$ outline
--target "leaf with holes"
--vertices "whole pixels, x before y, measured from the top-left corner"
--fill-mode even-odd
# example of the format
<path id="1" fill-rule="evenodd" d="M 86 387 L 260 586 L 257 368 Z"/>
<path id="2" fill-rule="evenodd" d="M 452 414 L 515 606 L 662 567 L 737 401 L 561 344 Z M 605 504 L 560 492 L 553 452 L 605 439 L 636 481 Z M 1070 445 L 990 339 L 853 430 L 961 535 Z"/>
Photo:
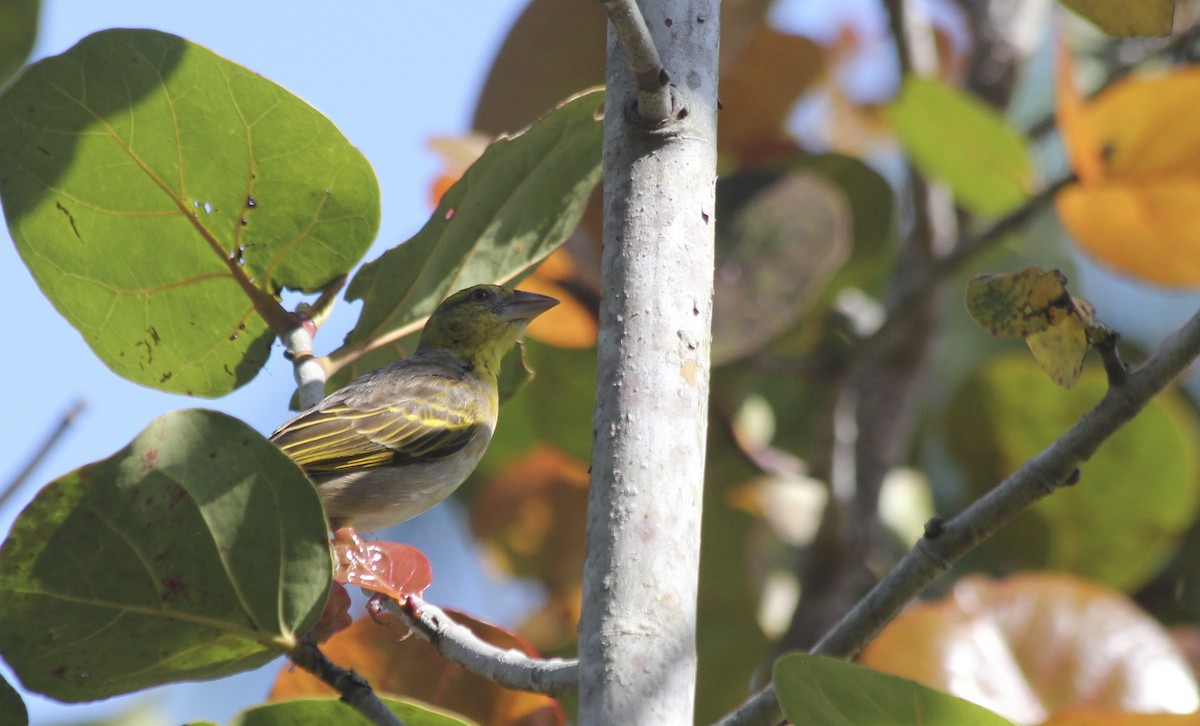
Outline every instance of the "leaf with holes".
<path id="1" fill-rule="evenodd" d="M 220 413 L 194 409 L 166 413 L 114 456 L 67 474 L 44 488 L 18 518 L 0 553 L 0 652 L 27 688 L 66 702 L 93 700 L 168 682 L 214 678 L 260 666 L 294 645 L 321 615 L 330 587 L 332 569 L 323 510 L 313 485 L 286 455 L 244 423 Z"/>
<path id="2" fill-rule="evenodd" d="M 1009 273 L 976 275 L 968 283 L 966 293 L 966 306 L 971 317 L 993 336 L 1005 338 L 1022 337 L 1042 332 L 1062 321 L 1068 314 L 1067 304 L 1070 298 L 1066 290 L 1067 277 L 1058 270 L 1047 271 L 1035 266 Z"/>
<path id="3" fill-rule="evenodd" d="M 1059 271 L 1030 267 L 1012 273 L 975 275 L 967 285 L 966 301 L 968 312 L 975 321 L 996 337 L 1023 337 L 1035 359 L 1056 384 L 1069 389 L 1078 380 L 1089 345 L 1089 332 L 1096 330 L 1092 307 L 1083 300 L 1073 298 L 1066 290 L 1067 277 Z"/>
<path id="4" fill-rule="evenodd" d="M 0 197 L 15 245 L 44 293 L 110 368 L 130 380 L 167 391 L 205 396 L 222 396 L 250 380 L 264 364 L 273 337 L 264 316 L 287 323 L 276 297 L 282 288 L 314 292 L 349 271 L 375 237 L 379 219 L 379 189 L 370 165 L 326 117 L 281 87 L 236 64 L 176 36 L 149 30 L 110 30 L 91 35 L 66 52 L 33 65 L 0 99 Z"/>

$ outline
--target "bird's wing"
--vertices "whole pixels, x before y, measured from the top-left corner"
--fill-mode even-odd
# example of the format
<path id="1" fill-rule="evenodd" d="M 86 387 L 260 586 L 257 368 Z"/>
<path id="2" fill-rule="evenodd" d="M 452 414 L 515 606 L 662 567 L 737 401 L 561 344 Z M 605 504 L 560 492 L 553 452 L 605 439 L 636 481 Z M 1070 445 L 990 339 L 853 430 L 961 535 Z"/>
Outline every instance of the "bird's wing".
<path id="1" fill-rule="evenodd" d="M 348 470 L 445 458 L 462 449 L 488 422 L 463 388 L 465 381 L 436 377 L 421 376 L 392 382 L 397 389 L 385 397 L 376 395 L 370 398 L 387 398 L 381 402 L 364 403 L 362 395 L 336 398 L 285 423 L 272 437 L 273 441 L 309 473 L 335 473 Z"/>

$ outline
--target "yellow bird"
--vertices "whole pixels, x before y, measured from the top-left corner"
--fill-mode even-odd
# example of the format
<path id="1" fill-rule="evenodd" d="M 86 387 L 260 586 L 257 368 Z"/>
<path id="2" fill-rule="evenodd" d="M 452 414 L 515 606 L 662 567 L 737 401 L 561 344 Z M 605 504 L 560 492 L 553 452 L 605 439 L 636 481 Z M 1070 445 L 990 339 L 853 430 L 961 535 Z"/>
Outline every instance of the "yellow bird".
<path id="1" fill-rule="evenodd" d="M 428 320 L 414 355 L 363 375 L 281 426 L 270 438 L 302 467 L 315 484 L 333 528 L 352 525 L 359 533 L 385 528 L 415 517 L 449 496 L 473 471 L 490 443 L 498 416 L 497 379 L 502 358 L 514 347 L 530 321 L 559 303 L 553 297 L 491 285 L 481 285 L 459 291 L 442 302 Z"/>

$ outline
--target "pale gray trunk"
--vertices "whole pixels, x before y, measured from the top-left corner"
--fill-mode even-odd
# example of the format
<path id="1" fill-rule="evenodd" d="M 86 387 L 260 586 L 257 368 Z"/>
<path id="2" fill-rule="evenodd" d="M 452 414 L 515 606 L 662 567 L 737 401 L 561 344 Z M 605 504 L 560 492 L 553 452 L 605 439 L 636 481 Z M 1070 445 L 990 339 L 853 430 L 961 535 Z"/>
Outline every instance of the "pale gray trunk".
<path id="1" fill-rule="evenodd" d="M 605 141 L 603 289 L 600 316 L 597 398 L 580 646 L 581 725 L 692 724 L 695 681 L 695 624 L 709 373 L 710 327 L 713 267 L 719 1 L 645 0 L 641 9 L 673 86 L 674 116 L 659 129 L 639 125 L 633 77 L 613 31 L 609 35 Z"/>

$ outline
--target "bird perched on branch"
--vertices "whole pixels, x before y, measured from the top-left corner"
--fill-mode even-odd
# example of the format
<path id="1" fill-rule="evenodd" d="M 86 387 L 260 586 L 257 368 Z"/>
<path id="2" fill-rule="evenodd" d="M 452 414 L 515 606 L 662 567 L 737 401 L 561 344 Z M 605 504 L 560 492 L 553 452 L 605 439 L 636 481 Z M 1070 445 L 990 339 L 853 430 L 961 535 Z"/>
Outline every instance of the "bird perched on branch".
<path id="1" fill-rule="evenodd" d="M 491 285 L 481 285 L 459 291 L 442 302 L 428 320 L 414 355 L 363 375 L 281 426 L 270 438 L 313 479 L 333 529 L 351 525 L 360 533 L 380 529 L 408 520 L 437 504 L 460 486 L 477 465 L 492 438 L 498 415 L 497 379 L 502 357 L 514 347 L 529 322 L 559 303 L 553 297 Z"/>

